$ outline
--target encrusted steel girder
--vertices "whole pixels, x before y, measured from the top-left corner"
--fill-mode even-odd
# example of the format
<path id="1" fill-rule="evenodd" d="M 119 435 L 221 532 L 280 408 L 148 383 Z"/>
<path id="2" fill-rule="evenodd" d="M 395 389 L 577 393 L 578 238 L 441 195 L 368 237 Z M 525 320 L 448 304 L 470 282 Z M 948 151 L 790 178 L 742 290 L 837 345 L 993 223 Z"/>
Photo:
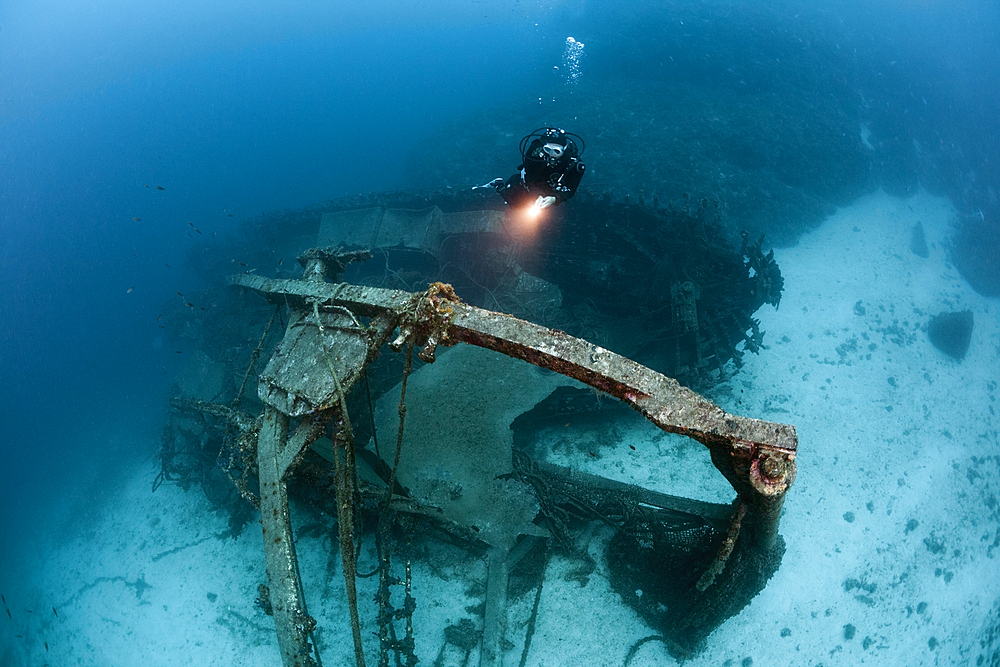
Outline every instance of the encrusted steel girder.
<path id="1" fill-rule="evenodd" d="M 266 568 L 269 584 L 270 602 L 284 667 L 309 667 L 314 664 L 309 649 L 307 617 L 297 569 L 297 562 L 289 513 L 286 486 L 282 480 L 280 452 L 287 444 L 289 417 L 269 405 L 265 410 L 263 424 L 258 443 L 258 458 L 261 520 L 263 533 Z"/>
<path id="2" fill-rule="evenodd" d="M 794 427 L 729 414 L 677 381 L 587 341 L 507 315 L 462 304 L 449 285 L 437 283 L 421 294 L 325 281 L 339 275 L 347 262 L 365 258 L 366 253 L 341 254 L 331 249 L 312 249 L 299 258 L 305 269 L 303 280 L 270 279 L 246 273 L 230 277 L 231 284 L 254 290 L 270 301 L 291 307 L 285 336 L 260 378 L 258 393 L 265 406 L 258 446 L 261 511 L 271 600 L 284 667 L 306 667 L 311 664 L 309 636 L 314 622 L 307 614 L 299 580 L 288 510 L 286 478 L 327 423 L 335 422 L 335 459 L 338 463 L 337 500 L 345 578 L 351 608 L 357 665 L 364 665 L 353 583 L 353 524 L 349 510 L 353 492 L 341 456 L 350 462 L 354 450 L 344 396 L 397 327 L 400 333 L 390 346 L 398 350 L 410 341 L 422 347 L 420 357 L 433 362 L 436 346 L 463 342 L 496 351 L 576 379 L 629 404 L 664 431 L 686 435 L 708 446 L 713 463 L 738 492 L 724 540 L 713 565 L 698 579 L 697 590 L 707 593 L 688 603 L 683 630 L 696 641 L 750 599 L 774 570 L 767 560 L 784 549 L 777 532 L 784 495 L 794 480 L 797 439 Z M 504 614 L 510 555 L 495 547 L 490 550 L 487 610 L 484 624 L 481 665 L 502 664 Z M 669 507 L 702 515 L 720 530 L 727 525 L 726 507 L 665 496 L 630 488 L 628 492 L 650 507 Z M 735 548 L 752 581 L 745 591 L 732 587 L 732 571 L 727 582 L 713 584 Z M 562 480 L 563 472 L 539 468 L 538 473 Z M 595 489 L 606 488 L 612 481 L 589 479 Z M 290 419 L 298 422 L 290 436 Z"/>
<path id="3" fill-rule="evenodd" d="M 427 293 L 413 293 L 340 283 L 266 278 L 255 274 L 231 275 L 229 283 L 257 291 L 271 302 L 285 303 L 302 312 L 312 311 L 314 303 L 321 309 L 345 308 L 358 316 L 378 318 L 384 327 L 391 321 L 396 322 L 405 335 L 414 335 L 425 346 L 422 357 L 432 359 L 435 345 L 463 342 L 491 349 L 571 377 L 625 401 L 664 431 L 686 435 L 708 446 L 714 463 L 749 509 L 742 526 L 755 532 L 757 542 L 768 549 L 775 538 L 784 496 L 795 477 L 797 436 L 793 426 L 733 415 L 674 380 L 590 342 L 513 317 L 463 304 L 443 286 L 433 286 Z"/>

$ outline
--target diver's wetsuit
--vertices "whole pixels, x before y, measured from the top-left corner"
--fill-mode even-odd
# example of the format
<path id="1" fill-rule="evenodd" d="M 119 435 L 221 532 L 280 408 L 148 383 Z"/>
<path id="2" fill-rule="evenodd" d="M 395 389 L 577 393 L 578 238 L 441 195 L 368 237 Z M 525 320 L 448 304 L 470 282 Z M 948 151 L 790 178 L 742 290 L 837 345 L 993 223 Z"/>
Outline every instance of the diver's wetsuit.
<path id="1" fill-rule="evenodd" d="M 530 205 L 540 196 L 555 198 L 555 206 L 573 197 L 585 171 L 585 165 L 579 160 L 577 144 L 567 139 L 561 130 L 557 136 L 554 132 L 535 138 L 523 155 L 523 161 L 517 172 L 506 181 L 497 185 L 497 190 L 511 208 L 518 208 Z M 554 158 L 546 154 L 543 147 L 554 141 L 565 147 L 560 157 Z"/>

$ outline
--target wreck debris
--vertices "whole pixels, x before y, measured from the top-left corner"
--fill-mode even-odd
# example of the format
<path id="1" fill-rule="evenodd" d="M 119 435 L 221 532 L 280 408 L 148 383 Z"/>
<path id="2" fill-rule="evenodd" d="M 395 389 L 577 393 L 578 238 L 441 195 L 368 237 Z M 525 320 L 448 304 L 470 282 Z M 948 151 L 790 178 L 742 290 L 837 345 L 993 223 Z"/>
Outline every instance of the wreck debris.
<path id="1" fill-rule="evenodd" d="M 266 406 L 257 455 L 260 484 L 261 512 L 272 608 L 285 667 L 311 664 L 308 635 L 300 619 L 307 615 L 298 575 L 288 508 L 286 477 L 330 421 L 334 426 L 335 485 L 341 551 L 357 664 L 363 666 L 364 660 L 355 591 L 356 569 L 354 546 L 354 439 L 344 395 L 391 331 L 388 319 L 376 319 L 372 327 L 361 327 L 350 311 L 330 305 L 321 314 L 316 300 L 311 307 L 294 311 L 287 326 L 285 337 L 261 376 L 258 394 Z M 300 257 L 307 283 L 321 285 L 329 270 L 343 270 L 344 264 L 362 255 L 338 255 L 315 250 Z M 290 417 L 302 417 L 293 436 L 288 438 Z"/>
<path id="2" fill-rule="evenodd" d="M 247 433 L 256 433 L 256 457 L 271 606 L 285 665 L 312 665 L 309 621 L 299 581 L 288 510 L 287 483 L 325 428 L 333 427 L 333 478 L 348 598 L 353 597 L 356 500 L 370 491 L 365 483 L 355 486 L 355 446 L 345 396 L 398 327 L 393 349 L 420 347 L 423 360 L 433 362 L 436 346 L 463 343 L 490 349 L 583 382 L 630 405 L 660 429 L 696 439 L 708 448 L 713 462 L 738 495 L 732 507 L 670 496 L 575 471 L 563 471 L 511 449 L 511 477 L 534 491 L 549 535 L 558 540 L 574 517 L 599 520 L 619 530 L 608 546 L 609 563 L 640 555 L 661 580 L 669 567 L 656 554 L 684 552 L 688 569 L 684 602 L 675 606 L 687 615 L 663 617 L 635 605 L 649 622 L 667 633 L 667 644 L 677 655 L 690 655 L 711 630 L 750 601 L 774 570 L 784 548 L 777 531 L 783 497 L 794 479 L 797 441 L 794 427 L 731 415 L 677 382 L 602 347 L 557 331 L 461 302 L 448 285 L 436 284 L 422 293 L 330 282 L 363 253 L 345 254 L 329 249 L 312 249 L 301 258 L 307 280 L 269 279 L 251 273 L 232 276 L 230 283 L 257 292 L 276 305 L 287 304 L 289 312 L 285 336 L 261 376 L 257 394 L 266 406 L 260 420 L 207 404 L 186 406 L 223 417 Z M 488 590 L 481 651 L 483 665 L 500 664 L 504 647 L 507 584 L 516 549 L 508 537 L 488 547 Z M 400 427 L 391 481 L 379 491 L 374 505 L 426 519 L 466 539 L 483 539 L 467 528 L 428 511 L 413 499 L 392 494 L 403 439 Z M 407 639 L 381 642 L 412 661 L 412 596 L 407 582 L 403 609 L 391 610 L 387 589 L 380 593 L 381 616 L 407 619 Z M 350 605 L 357 665 L 364 664 L 356 605 Z M 631 588 L 637 572 L 623 565 L 618 583 Z M 678 323 L 691 319 L 680 298 L 675 305 Z M 769 257 L 760 257 L 758 274 L 767 272 Z"/>
<path id="3" fill-rule="evenodd" d="M 508 316 L 459 303 L 451 302 L 452 322 L 445 332 L 452 343 L 463 342 L 494 350 L 574 378 L 630 404 L 664 431 L 686 435 L 702 442 L 713 452 L 713 460 L 730 457 L 732 462 L 715 461 L 739 493 L 752 492 L 781 498 L 793 479 L 796 439 L 794 427 L 727 414 L 720 408 L 675 381 L 605 349 L 565 334 Z M 231 283 L 252 289 L 273 300 L 283 299 L 295 307 L 303 307 L 306 302 L 319 301 L 330 307 L 354 308 L 361 315 L 375 317 L 405 311 L 415 296 L 401 291 L 357 286 L 344 283 L 336 285 L 289 280 L 274 280 L 255 275 L 241 274 L 231 278 Z M 300 406 L 290 405 L 293 414 L 302 414 Z M 303 383 L 302 390 L 308 390 L 313 384 Z M 775 502 L 780 512 L 780 498 Z"/>
<path id="4" fill-rule="evenodd" d="M 375 230 L 353 240 L 365 250 L 314 248 L 301 255 L 302 279 L 269 279 L 249 272 L 230 277 L 230 284 L 258 293 L 274 305 L 274 312 L 252 356 L 235 401 L 226 406 L 175 398 L 178 424 L 209 415 L 223 420 L 226 433 L 218 462 L 242 496 L 261 509 L 268 580 L 258 602 L 273 614 L 284 666 L 314 664 L 313 620 L 308 614 L 299 576 L 288 506 L 289 484 L 326 498 L 337 520 L 357 666 L 363 665 L 362 622 L 357 610 L 355 551 L 362 513 L 377 515 L 379 665 L 394 651 L 398 664 L 415 664 L 409 559 L 404 582 L 390 575 L 391 528 L 404 524 L 462 543 L 487 561 L 485 613 L 481 632 L 467 619 L 445 630 L 446 642 L 468 654 L 479 644 L 482 666 L 499 665 L 508 646 L 507 599 L 511 570 L 537 540 L 573 554 L 575 532 L 590 521 L 614 530 L 605 550 L 615 588 L 663 638 L 670 651 L 681 658 L 696 652 L 708 633 L 748 603 L 776 569 L 784 549 L 777 528 L 784 496 L 794 479 L 797 438 L 794 427 L 731 415 L 672 379 L 613 351 L 564 332 L 462 302 L 450 284 L 434 281 L 423 292 L 411 288 L 456 266 L 476 300 L 558 324 L 572 310 L 574 330 L 604 338 L 608 320 L 626 316 L 639 328 L 660 330 L 646 339 L 664 368 L 692 378 L 740 360 L 739 343 L 756 352 L 762 337 L 750 314 L 764 303 L 778 304 L 783 280 L 772 257 L 744 235 L 743 262 L 719 237 L 716 210 L 706 201 L 680 209 L 613 204 L 608 197 L 553 221 L 546 244 L 513 248 L 503 237 L 503 213 L 474 207 L 460 197 L 427 199 L 423 206 L 356 202 L 324 213 L 320 238 Z M 448 441 L 419 448 L 404 436 L 405 388 L 415 350 L 423 362 L 434 363 L 438 347 L 460 343 L 501 353 L 576 380 L 624 402 L 662 430 L 699 440 L 737 494 L 733 504 L 708 503 L 669 495 L 536 460 L 510 442 L 483 439 L 470 472 L 477 478 L 434 499 L 418 485 L 406 456 L 455 457 Z M 357 443 L 347 397 L 385 346 L 406 354 L 395 453 L 366 449 L 367 419 L 359 419 Z M 257 394 L 264 407 L 256 418 L 240 410 L 245 386 L 279 310 L 288 312 L 284 335 L 259 378 Z M 460 495 L 482 494 L 513 518 L 494 523 L 461 511 Z M 382 288 L 355 283 L 361 260 L 384 264 Z M 593 240 L 607 237 L 608 273 L 592 276 Z M 406 269 L 389 258 L 437 257 L 429 270 Z M 179 446 L 173 441 L 161 452 L 167 477 Z M 404 585 L 402 608 L 390 604 L 389 585 Z M 216 433 L 201 425 L 183 432 L 204 440 Z M 421 374 L 446 365 L 463 350 L 455 349 Z M 612 230 L 606 222 L 611 211 L 625 216 Z M 655 230 L 660 234 L 655 244 L 637 243 Z M 548 388 L 526 402 L 528 408 L 553 389 Z M 408 430 L 421 428 L 416 418 L 405 421 Z M 405 636 L 396 637 L 396 623 L 405 624 Z"/>
<path id="5" fill-rule="evenodd" d="M 739 501 L 730 523 L 729 530 L 716 558 L 710 567 L 697 582 L 696 587 L 698 591 L 703 592 L 713 584 L 717 575 L 721 572 L 733 551 L 739 534 L 742 521 L 746 513 L 746 505 Z"/>
<path id="6" fill-rule="evenodd" d="M 297 209 L 263 215 L 250 226 L 256 236 L 239 246 L 239 257 L 251 272 L 285 278 L 297 277 L 289 263 L 274 265 L 276 256 L 300 251 L 288 240 L 318 233 L 317 245 L 371 252 L 371 261 L 352 264 L 343 274 L 346 282 L 418 292 L 435 282 L 451 284 L 466 303 L 515 316 L 589 340 L 702 391 L 722 380 L 741 365 L 743 354 L 763 349 L 765 340 L 753 313 L 765 303 L 777 304 L 781 291 L 780 272 L 772 256 L 761 273 L 750 265 L 766 258 L 742 253 L 718 201 L 688 197 L 671 203 L 663 198 L 596 190 L 579 194 L 573 205 L 547 211 L 542 225 L 531 235 L 521 234 L 497 196 L 450 187 L 351 196 Z M 206 316 L 177 318 L 181 322 L 220 320 L 217 327 L 204 327 L 202 341 L 246 318 L 249 309 L 225 313 L 214 307 Z M 228 268 L 228 257 L 237 256 L 235 247 L 224 262 L 207 247 L 190 259 L 212 280 Z M 205 350 L 214 358 L 227 360 L 222 349 Z M 180 335 L 178 323 L 167 326 Z"/>
<path id="7" fill-rule="evenodd" d="M 283 663 L 287 667 L 307 667 L 312 664 L 308 636 L 296 619 L 305 613 L 305 603 L 298 574 L 288 505 L 287 490 L 282 478 L 287 469 L 279 463 L 279 458 L 288 445 L 289 417 L 269 405 L 265 410 L 263 424 L 258 442 L 257 456 L 260 485 L 260 504 L 266 568 L 269 585 L 270 602 Z"/>
<path id="8" fill-rule="evenodd" d="M 767 302 L 777 308 L 779 304 L 784 282 L 774 258 L 774 253 L 773 249 L 765 256 L 762 251 L 764 236 L 760 236 L 757 241 L 750 243 L 749 234 L 745 231 L 741 232 L 742 241 L 741 254 L 748 258 L 748 264 L 755 273 L 756 283 L 752 292 L 757 307 Z"/>
<path id="9" fill-rule="evenodd" d="M 741 252 L 732 246 L 724 230 L 719 202 L 685 196 L 682 202 L 661 206 L 659 198 L 636 197 L 581 193 L 586 205 L 549 210 L 543 223 L 528 238 L 507 219 L 501 203 L 472 191 L 437 191 L 385 193 L 335 200 L 294 214 L 320 216 L 319 243 L 372 250 L 373 262 L 351 271 L 348 281 L 417 292 L 431 282 L 451 283 L 467 303 L 504 312 L 599 343 L 683 383 L 704 386 L 726 376 L 725 365 L 731 361 L 739 368 L 744 350 L 757 352 L 764 343 L 753 313 L 765 303 L 778 306 L 783 283 L 775 258 L 761 251 L 762 240 L 744 243 Z"/>

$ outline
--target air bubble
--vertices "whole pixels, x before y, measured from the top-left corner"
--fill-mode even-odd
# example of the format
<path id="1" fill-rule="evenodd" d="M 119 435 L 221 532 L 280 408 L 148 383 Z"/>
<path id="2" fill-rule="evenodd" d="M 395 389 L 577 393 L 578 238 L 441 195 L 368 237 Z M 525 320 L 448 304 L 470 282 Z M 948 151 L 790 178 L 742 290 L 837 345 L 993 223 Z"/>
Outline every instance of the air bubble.
<path id="1" fill-rule="evenodd" d="M 581 64 L 584 54 L 584 43 L 578 41 L 571 37 L 567 37 L 562 62 L 562 69 L 565 74 L 565 81 L 567 85 L 578 83 L 581 73 Z"/>

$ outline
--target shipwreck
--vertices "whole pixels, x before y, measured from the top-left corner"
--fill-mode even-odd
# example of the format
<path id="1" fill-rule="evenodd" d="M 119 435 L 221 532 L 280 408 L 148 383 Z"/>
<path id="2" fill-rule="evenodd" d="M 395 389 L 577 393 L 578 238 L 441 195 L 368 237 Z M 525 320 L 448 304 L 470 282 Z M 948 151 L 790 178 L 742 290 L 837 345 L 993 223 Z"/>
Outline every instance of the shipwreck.
<path id="1" fill-rule="evenodd" d="M 777 305 L 783 283 L 774 258 L 745 236 L 739 253 L 725 241 L 710 201 L 661 207 L 658 200 L 616 201 L 609 194 L 560 213 L 544 228 L 524 229 L 504 210 L 466 192 L 380 196 L 332 202 L 297 214 L 318 222 L 318 244 L 298 257 L 301 275 L 269 277 L 247 272 L 229 276 L 230 290 L 256 295 L 271 308 L 256 345 L 229 369 L 234 380 L 212 397 L 177 396 L 162 441 L 160 482 L 190 482 L 198 462 L 210 461 L 231 487 L 237 528 L 259 510 L 267 574 L 257 604 L 272 616 L 285 667 L 322 664 L 297 560 L 289 496 L 322 507 L 338 540 L 355 664 L 416 665 L 413 616 L 418 594 L 411 585 L 410 555 L 399 544 L 413 538 L 442 540 L 468 551 L 485 564 L 482 608 L 445 629 L 439 654 L 420 658 L 426 665 L 467 664 L 477 653 L 482 667 L 515 663 L 515 647 L 526 657 L 535 621 L 527 623 L 527 635 L 514 642 L 507 615 L 512 572 L 526 559 L 544 562 L 553 550 L 591 561 L 580 541 L 599 527 L 605 536 L 601 548 L 614 588 L 677 658 L 696 654 L 714 629 L 745 607 L 776 571 L 785 548 L 778 530 L 784 496 L 795 478 L 797 441 L 795 427 L 729 414 L 688 386 L 709 386 L 737 368 L 743 353 L 760 351 L 764 337 L 752 315 L 763 303 Z M 562 400 L 589 407 L 598 395 L 619 401 L 664 432 L 684 436 L 708 449 L 712 464 L 733 489 L 732 502 L 716 503 L 668 494 L 547 460 L 509 432 Z M 511 382 L 503 393 L 511 403 L 506 424 L 479 419 L 491 382 Z M 378 576 L 377 613 L 373 619 L 359 613 L 357 577 Z M 359 543 L 364 533 L 374 536 L 378 557 L 374 571 L 359 574 Z M 491 359 L 506 359 L 504 368 L 545 369 L 499 377 Z M 271 356 L 257 376 L 257 363 L 267 349 Z M 365 638 L 378 636 L 375 655 Z"/>

